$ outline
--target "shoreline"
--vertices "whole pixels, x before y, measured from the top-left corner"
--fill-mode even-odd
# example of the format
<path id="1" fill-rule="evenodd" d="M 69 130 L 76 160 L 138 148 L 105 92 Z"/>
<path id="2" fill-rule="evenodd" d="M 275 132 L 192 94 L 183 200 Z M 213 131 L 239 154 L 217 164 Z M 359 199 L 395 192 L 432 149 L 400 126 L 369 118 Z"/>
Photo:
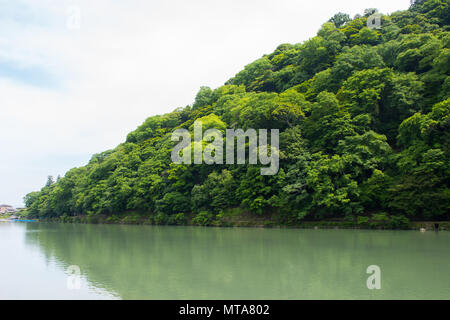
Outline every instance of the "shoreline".
<path id="1" fill-rule="evenodd" d="M 409 230 L 432 231 L 450 231 L 450 221 L 409 221 L 408 224 L 398 227 L 394 227 L 384 222 L 368 222 L 364 224 L 353 222 L 334 220 L 306 221 L 288 224 L 270 220 L 261 219 L 257 217 L 253 219 L 242 220 L 240 215 L 237 219 L 226 219 L 210 221 L 204 224 L 195 223 L 191 217 L 187 219 L 176 223 L 154 221 L 153 217 L 138 217 L 130 215 L 124 215 L 120 218 L 115 218 L 103 216 L 93 216 L 83 215 L 81 216 L 63 216 L 59 217 L 35 219 L 35 222 L 75 223 L 82 224 L 108 224 L 131 225 L 145 225 L 192 226 L 237 228 L 241 227 L 256 228 L 302 229 L 344 229 L 367 230 Z"/>

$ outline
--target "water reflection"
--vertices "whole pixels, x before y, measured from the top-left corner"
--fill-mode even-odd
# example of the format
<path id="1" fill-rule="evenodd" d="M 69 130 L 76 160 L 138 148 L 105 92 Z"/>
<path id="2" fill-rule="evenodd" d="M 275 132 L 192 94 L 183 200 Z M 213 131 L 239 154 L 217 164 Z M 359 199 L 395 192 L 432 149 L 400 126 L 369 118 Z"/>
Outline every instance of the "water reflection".
<path id="1" fill-rule="evenodd" d="M 26 244 L 27 240 L 27 227 L 24 223 L 6 222 L 0 222 L 0 299 L 111 299 L 116 298 L 107 291 L 92 285 L 85 276 L 80 277 L 80 290 L 68 290 L 67 283 L 68 275 L 64 263 L 55 256 L 46 256 L 42 251 L 37 241 L 32 245 Z M 36 230 L 30 231 L 30 233 L 45 232 L 45 230 Z"/>
<path id="2" fill-rule="evenodd" d="M 448 298 L 450 294 L 450 257 L 449 253 L 450 233 L 428 233 L 393 231 L 319 230 L 171 227 L 107 225 L 51 224 L 35 223 L 26 225 L 26 245 L 41 250 L 48 261 L 54 258 L 65 268 L 70 265 L 77 265 L 92 285 L 118 295 L 124 299 L 373 299 L 431 299 Z M 382 290 L 368 290 L 366 286 L 366 267 L 374 264 L 380 266 L 382 273 Z"/>

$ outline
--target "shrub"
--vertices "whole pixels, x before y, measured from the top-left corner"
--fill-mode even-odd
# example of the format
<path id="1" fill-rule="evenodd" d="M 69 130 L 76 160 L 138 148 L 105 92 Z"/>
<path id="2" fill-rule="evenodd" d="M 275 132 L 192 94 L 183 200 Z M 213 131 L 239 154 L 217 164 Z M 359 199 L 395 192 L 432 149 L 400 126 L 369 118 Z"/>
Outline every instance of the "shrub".
<path id="1" fill-rule="evenodd" d="M 124 224 L 139 224 L 139 216 L 137 215 L 128 215 L 122 219 L 121 222 Z"/>
<path id="2" fill-rule="evenodd" d="M 74 216 L 73 218 L 73 222 L 76 223 L 84 223 L 84 219 L 80 216 Z"/>
<path id="3" fill-rule="evenodd" d="M 387 214 L 383 212 L 380 213 L 376 214 L 373 214 L 372 216 L 372 220 L 377 221 L 387 221 L 385 222 L 389 221 L 389 218 Z"/>
<path id="4" fill-rule="evenodd" d="M 408 229 L 409 225 L 409 219 L 402 215 L 394 215 L 396 216 L 391 216 L 389 224 L 390 227 L 394 229 Z"/>
<path id="5" fill-rule="evenodd" d="M 358 216 L 357 219 L 357 224 L 361 226 L 363 226 L 368 225 L 369 221 L 369 217 L 362 216 Z"/>
<path id="6" fill-rule="evenodd" d="M 69 216 L 65 214 L 64 215 L 60 217 L 60 221 L 64 223 L 72 223 L 73 221 L 73 217 Z"/>
<path id="7" fill-rule="evenodd" d="M 274 226 L 274 222 L 270 220 L 266 220 L 268 221 L 264 221 L 264 227 L 267 228 L 272 228 Z"/>
<path id="8" fill-rule="evenodd" d="M 109 217 L 106 220 L 107 223 L 109 223 L 113 224 L 118 223 L 120 222 L 120 218 L 116 215 L 113 215 Z"/>
<path id="9" fill-rule="evenodd" d="M 376 228 L 385 227 L 389 222 L 389 218 L 387 214 L 383 212 L 375 214 L 373 214 L 371 218 L 370 228 Z"/>
<path id="10" fill-rule="evenodd" d="M 161 212 L 158 212 L 154 218 L 154 223 L 157 225 L 162 225 L 167 224 L 168 217 L 167 216 L 167 215 Z"/>
<path id="11" fill-rule="evenodd" d="M 207 211 L 201 211 L 200 213 L 195 216 L 193 220 L 192 220 L 195 225 L 204 226 L 209 225 L 211 222 L 213 218 L 213 214 Z"/>
<path id="12" fill-rule="evenodd" d="M 186 219 L 184 213 L 177 213 L 179 214 L 171 215 L 167 218 L 167 224 L 172 225 L 182 225 L 186 224 Z"/>
<path id="13" fill-rule="evenodd" d="M 185 225 L 187 221 L 184 213 L 179 213 L 175 215 L 175 221 L 177 225 Z"/>

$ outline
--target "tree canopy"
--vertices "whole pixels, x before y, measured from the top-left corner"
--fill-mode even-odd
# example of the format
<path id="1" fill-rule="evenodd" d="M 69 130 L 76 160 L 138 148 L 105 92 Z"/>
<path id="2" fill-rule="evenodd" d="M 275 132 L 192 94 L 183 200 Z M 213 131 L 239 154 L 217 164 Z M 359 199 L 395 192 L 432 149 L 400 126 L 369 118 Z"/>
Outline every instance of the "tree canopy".
<path id="1" fill-rule="evenodd" d="M 219 88 L 201 87 L 192 104 L 164 115 L 150 117 L 114 149 L 94 155 L 86 166 L 72 169 L 55 182 L 51 176 L 40 191 L 27 194 L 25 201 L 30 216 L 49 217 L 103 214 L 108 216 L 127 211 L 136 211 L 154 217 L 154 223 L 183 223 L 185 215 L 193 215 L 196 223 L 204 225 L 218 218 L 226 211 L 236 209 L 255 215 L 274 213 L 285 223 L 293 223 L 307 219 L 340 218 L 349 219 L 376 214 L 402 215 L 410 219 L 450 219 L 450 63 L 449 0 L 416 1 L 408 10 L 381 16 L 382 25 L 380 29 L 367 28 L 367 19 L 376 9 L 369 9 L 352 19 L 346 13 L 338 13 L 323 25 L 316 36 L 302 43 L 281 45 L 272 53 L 264 56 L 250 64 Z M 170 155 L 174 145 L 170 134 L 178 128 L 192 130 L 194 120 L 202 119 L 206 128 L 280 129 L 280 170 L 276 176 L 260 176 L 258 165 L 192 165 L 172 163 Z"/>

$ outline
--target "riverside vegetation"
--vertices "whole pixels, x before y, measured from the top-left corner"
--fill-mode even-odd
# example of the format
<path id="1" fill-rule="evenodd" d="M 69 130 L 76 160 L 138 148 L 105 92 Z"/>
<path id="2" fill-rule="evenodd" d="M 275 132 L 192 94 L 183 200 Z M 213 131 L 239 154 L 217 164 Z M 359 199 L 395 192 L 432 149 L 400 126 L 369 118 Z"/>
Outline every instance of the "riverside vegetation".
<path id="1" fill-rule="evenodd" d="M 265 225 L 306 226 L 312 224 L 396 228 L 405 228 L 415 221 L 448 221 L 450 217 L 450 76 L 450 0 L 418 1 L 407 10 L 381 16 L 381 29 L 367 28 L 367 20 L 376 10 L 370 9 L 352 19 L 346 14 L 338 13 L 322 26 L 315 37 L 298 44 L 282 44 L 273 52 L 251 63 L 222 86 L 213 90 L 207 87 L 200 88 L 193 104 L 164 115 L 152 116 L 127 136 L 126 141 L 114 149 L 94 155 L 86 166 L 72 169 L 55 182 L 51 177 L 41 191 L 29 193 L 25 198 L 27 216 L 74 222 L 88 222 L 217 225 Z M 170 137 L 175 129 L 192 129 L 195 120 L 201 120 L 205 130 L 209 128 L 263 128 L 280 130 L 280 166 L 278 174 L 271 176 L 260 175 L 260 165 L 218 165 L 174 164 L 171 160 L 171 152 L 175 144 Z"/>

